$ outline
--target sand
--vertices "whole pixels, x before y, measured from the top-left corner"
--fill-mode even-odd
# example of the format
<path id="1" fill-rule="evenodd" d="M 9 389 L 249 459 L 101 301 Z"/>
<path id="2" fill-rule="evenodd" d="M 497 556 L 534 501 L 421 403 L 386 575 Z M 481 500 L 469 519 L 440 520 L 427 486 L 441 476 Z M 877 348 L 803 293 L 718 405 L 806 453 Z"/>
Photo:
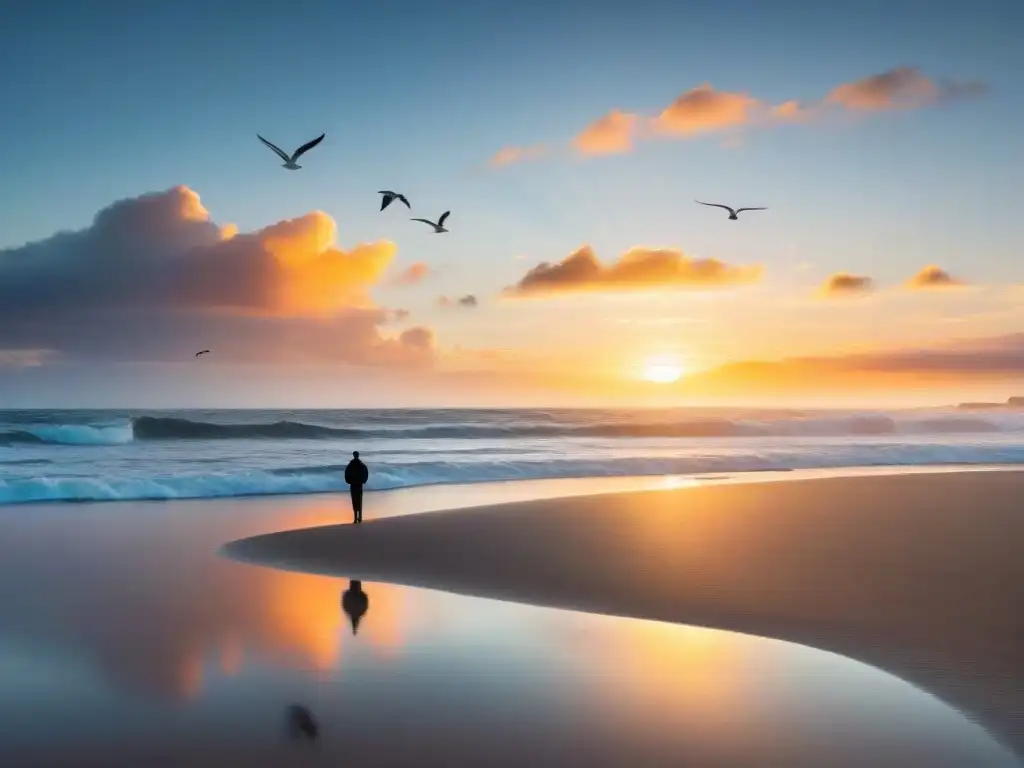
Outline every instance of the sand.
<path id="1" fill-rule="evenodd" d="M 1024 753 L 1024 493 L 1024 472 L 963 473 L 843 478 L 714 486 L 524 502 L 277 533 L 233 542 L 224 548 L 233 557 L 298 570 L 419 586 L 580 610 L 715 627 L 793 641 L 842 654 L 897 674 L 963 710 L 1019 754 Z"/>

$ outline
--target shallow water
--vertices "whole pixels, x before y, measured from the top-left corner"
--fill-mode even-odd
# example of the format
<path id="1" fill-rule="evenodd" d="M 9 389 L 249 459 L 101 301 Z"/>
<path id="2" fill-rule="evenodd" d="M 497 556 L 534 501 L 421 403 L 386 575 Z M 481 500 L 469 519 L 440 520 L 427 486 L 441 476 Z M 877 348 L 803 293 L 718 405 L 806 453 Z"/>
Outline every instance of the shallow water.
<path id="1" fill-rule="evenodd" d="M 784 642 L 720 631 L 575 613 L 381 584 L 363 583 L 370 604 L 355 636 L 340 601 L 349 582 L 235 563 L 215 553 L 224 541 L 257 532 L 345 519 L 344 499 L 323 496 L 307 499 L 37 507 L 0 512 L 0 762 L 4 766 L 358 765 L 819 766 L 1009 766 L 1018 764 L 984 730 L 941 701 L 885 672 L 839 656 Z M 368 499 L 367 516 L 565 491 L 558 483 L 545 486 L 482 486 L 376 494 Z M 309 707 L 321 724 L 319 740 L 290 741 L 285 732 L 286 707 L 295 701 Z"/>

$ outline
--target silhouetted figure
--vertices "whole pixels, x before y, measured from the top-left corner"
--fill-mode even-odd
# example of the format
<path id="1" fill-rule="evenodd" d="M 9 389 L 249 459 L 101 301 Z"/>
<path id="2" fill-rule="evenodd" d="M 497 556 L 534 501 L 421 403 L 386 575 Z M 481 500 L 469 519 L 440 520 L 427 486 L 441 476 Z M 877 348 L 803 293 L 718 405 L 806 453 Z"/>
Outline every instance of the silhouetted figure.
<path id="1" fill-rule="evenodd" d="M 310 710 L 306 707 L 299 704 L 291 704 L 287 710 L 287 722 L 290 735 L 294 739 L 304 738 L 313 741 L 317 740 L 319 733 L 319 726 Z"/>
<path id="2" fill-rule="evenodd" d="M 358 626 L 363 616 L 367 613 L 369 605 L 369 600 L 368 596 L 362 589 L 361 580 L 350 580 L 349 588 L 342 594 L 342 606 L 344 611 L 349 617 L 351 622 L 354 635 L 357 634 Z"/>
<path id="3" fill-rule="evenodd" d="M 368 479 L 368 470 L 366 466 L 359 458 L 359 451 L 353 451 L 353 458 L 348 464 L 345 471 L 344 479 L 350 486 L 350 490 L 355 523 L 362 523 L 362 509 L 363 487 Z"/>

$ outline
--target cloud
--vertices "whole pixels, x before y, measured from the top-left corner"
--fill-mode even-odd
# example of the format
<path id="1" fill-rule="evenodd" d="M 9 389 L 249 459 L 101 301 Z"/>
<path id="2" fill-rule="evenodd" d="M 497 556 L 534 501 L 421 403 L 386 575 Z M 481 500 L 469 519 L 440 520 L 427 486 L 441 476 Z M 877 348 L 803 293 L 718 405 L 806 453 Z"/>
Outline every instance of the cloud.
<path id="1" fill-rule="evenodd" d="M 246 234 L 214 223 L 193 189 L 179 187 L 117 202 L 99 212 L 89 227 L 0 252 L 0 348 L 53 350 L 63 358 L 160 361 L 183 358 L 190 349 L 215 348 L 216 359 L 275 360 L 308 359 L 361 364 L 426 363 L 423 346 L 379 333 L 391 313 L 376 306 L 369 294 L 393 259 L 397 247 L 388 240 L 358 245 L 347 251 L 336 246 L 336 225 L 328 214 L 315 212 Z"/>
<path id="2" fill-rule="evenodd" d="M 844 368 L 863 371 L 902 372 L 923 372 L 1005 374 L 1016 374 L 1024 371 L 1024 332 L 997 337 L 961 340 L 939 347 L 901 350 L 851 355 L 834 361 Z"/>
<path id="3" fill-rule="evenodd" d="M 660 133 L 686 137 L 698 133 L 722 130 L 726 128 L 745 124 L 751 119 L 753 111 L 760 106 L 761 102 L 744 93 L 735 93 L 715 90 L 710 84 L 705 83 L 683 94 L 661 112 L 652 122 Z"/>
<path id="4" fill-rule="evenodd" d="M 865 111 L 876 111 L 918 108 L 940 102 L 945 102 L 978 96 L 987 91 L 984 83 L 956 81 L 937 82 L 927 77 L 915 67 L 899 67 L 856 81 L 839 85 L 831 91 L 825 99 L 826 103 L 840 106 L 850 110 Z"/>
<path id="5" fill-rule="evenodd" d="M 836 273 L 828 278 L 819 290 L 820 294 L 827 297 L 838 297 L 862 295 L 874 289 L 874 282 L 870 277 L 845 273 Z"/>
<path id="6" fill-rule="evenodd" d="M 714 259 L 692 259 L 676 249 L 652 249 L 637 247 L 626 252 L 618 260 L 606 265 L 600 262 L 590 246 L 586 245 L 558 263 L 542 263 L 529 270 L 517 284 L 504 290 L 508 296 L 532 296 L 583 291 L 629 291 L 673 287 L 709 288 L 755 282 L 761 278 L 761 266 L 735 267 Z"/>
<path id="7" fill-rule="evenodd" d="M 914 289 L 931 289 L 936 288 L 959 287 L 967 285 L 967 283 L 952 276 L 940 267 L 933 265 L 929 265 L 922 269 L 907 282 L 907 287 Z"/>
<path id="8" fill-rule="evenodd" d="M 525 162 L 538 159 L 544 156 L 548 151 L 548 146 L 541 144 L 527 146 L 508 146 L 501 149 L 496 153 L 492 157 L 489 164 L 494 167 L 500 167 L 522 162 Z"/>
<path id="9" fill-rule="evenodd" d="M 391 279 L 392 284 L 409 286 L 421 282 L 431 274 L 431 270 L 427 264 L 422 262 L 416 262 Z"/>
<path id="10" fill-rule="evenodd" d="M 771 107 L 769 111 L 769 116 L 776 121 L 781 122 L 806 122 L 812 119 L 818 114 L 818 110 L 813 106 L 803 104 L 796 100 L 790 100 Z"/>
<path id="11" fill-rule="evenodd" d="M 1024 372 L 1024 334 L 1014 334 L 999 337 L 957 340 L 941 346 L 896 349 L 840 355 L 797 357 L 771 361 L 738 361 L 692 375 L 680 382 L 680 387 L 692 393 L 700 392 L 725 396 L 811 392 L 819 396 L 828 391 L 845 391 L 862 396 L 869 390 L 892 392 L 902 387 L 908 387 L 917 392 L 926 384 L 959 388 L 969 383 L 1017 381 Z"/>
<path id="12" fill-rule="evenodd" d="M 0 349 L 0 368 L 29 368 L 41 366 L 56 355 L 54 351 L 45 349 Z"/>
<path id="13" fill-rule="evenodd" d="M 438 297 L 438 305 L 444 307 L 457 307 L 474 308 L 478 306 L 478 300 L 475 295 L 469 294 L 461 297 L 455 300 L 450 299 L 445 296 Z"/>
<path id="14" fill-rule="evenodd" d="M 605 155 L 631 152 L 638 139 L 669 138 L 687 139 L 751 126 L 808 123 L 835 111 L 863 113 L 900 109 L 910 109 L 978 97 L 986 92 L 987 86 L 980 81 L 934 80 L 912 67 L 899 67 L 855 81 L 838 85 L 821 98 L 804 101 L 792 98 L 774 104 L 745 92 L 717 90 L 706 82 L 683 93 L 659 112 L 646 114 L 614 110 L 589 125 L 571 141 L 571 146 L 583 155 Z M 730 144 L 738 140 L 733 135 Z"/>
<path id="15" fill-rule="evenodd" d="M 601 155 L 629 152 L 633 147 L 638 118 L 635 114 L 614 110 L 586 127 L 572 142 L 577 151 L 586 155 Z"/>

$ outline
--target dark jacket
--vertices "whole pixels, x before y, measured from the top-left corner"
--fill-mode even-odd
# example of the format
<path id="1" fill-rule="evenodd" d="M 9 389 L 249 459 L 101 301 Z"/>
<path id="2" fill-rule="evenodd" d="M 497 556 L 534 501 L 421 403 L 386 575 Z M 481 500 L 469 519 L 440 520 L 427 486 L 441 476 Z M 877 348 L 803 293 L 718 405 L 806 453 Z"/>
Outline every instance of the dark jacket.
<path id="1" fill-rule="evenodd" d="M 348 464 L 345 471 L 344 480 L 350 485 L 364 485 L 368 479 L 368 469 L 364 463 L 358 458 L 354 458 Z"/>

